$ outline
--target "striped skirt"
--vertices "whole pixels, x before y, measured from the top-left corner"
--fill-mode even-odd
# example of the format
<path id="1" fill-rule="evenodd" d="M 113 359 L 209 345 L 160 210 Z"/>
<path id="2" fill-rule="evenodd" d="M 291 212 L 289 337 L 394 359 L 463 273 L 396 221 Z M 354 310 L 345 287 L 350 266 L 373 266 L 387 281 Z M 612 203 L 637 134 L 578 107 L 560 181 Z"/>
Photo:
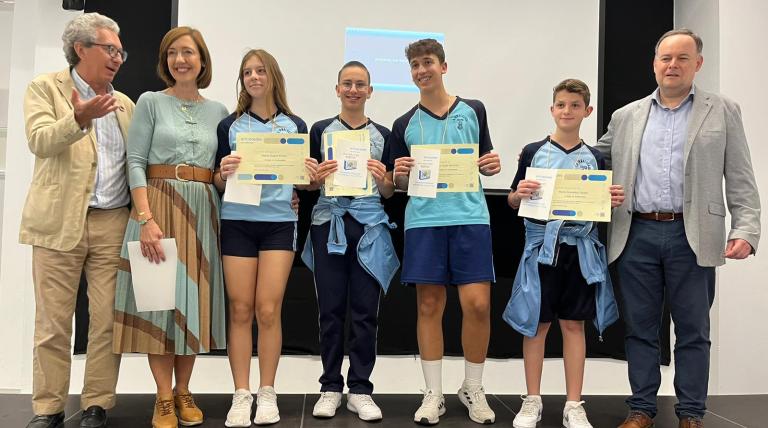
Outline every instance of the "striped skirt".
<path id="1" fill-rule="evenodd" d="M 226 349 L 225 295 L 219 241 L 219 198 L 213 185 L 196 182 L 187 182 L 165 179 L 149 179 L 147 187 L 149 206 L 154 219 L 164 234 L 164 238 L 175 238 L 178 248 L 178 261 L 175 304 L 175 310 L 138 312 L 136 308 L 126 242 L 139 241 L 140 227 L 135 206 L 132 211 L 126 230 L 116 284 L 114 334 L 113 349 L 115 353 L 136 353 L 189 355 L 208 352 L 212 349 Z"/>

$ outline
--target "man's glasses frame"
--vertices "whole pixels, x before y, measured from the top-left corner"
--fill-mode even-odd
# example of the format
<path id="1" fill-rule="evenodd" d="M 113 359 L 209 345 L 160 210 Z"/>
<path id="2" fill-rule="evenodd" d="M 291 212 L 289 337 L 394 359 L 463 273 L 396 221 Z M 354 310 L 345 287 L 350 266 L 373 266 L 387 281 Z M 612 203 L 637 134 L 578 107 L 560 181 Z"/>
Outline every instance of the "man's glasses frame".
<path id="1" fill-rule="evenodd" d="M 93 43 L 89 43 L 89 46 L 98 46 L 104 49 L 108 55 L 112 58 L 117 58 L 119 55 L 124 63 L 127 60 L 128 52 L 122 49 L 118 48 L 113 45 L 109 44 Z"/>

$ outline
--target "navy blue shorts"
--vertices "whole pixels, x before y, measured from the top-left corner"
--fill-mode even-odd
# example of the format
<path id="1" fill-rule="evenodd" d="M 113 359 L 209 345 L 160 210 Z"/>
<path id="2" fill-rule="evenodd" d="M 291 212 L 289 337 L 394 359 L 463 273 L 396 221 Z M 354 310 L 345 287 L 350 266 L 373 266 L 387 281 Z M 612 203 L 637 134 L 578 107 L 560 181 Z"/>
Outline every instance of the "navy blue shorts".
<path id="1" fill-rule="evenodd" d="M 538 264 L 541 287 L 540 323 L 552 322 L 558 319 L 565 320 L 591 320 L 595 318 L 596 312 L 595 292 L 596 286 L 587 284 L 582 274 L 580 267 L 577 247 L 561 243 L 558 249 L 557 264 L 553 266 Z"/>
<path id="2" fill-rule="evenodd" d="M 252 257 L 258 257 L 259 251 L 279 250 L 296 251 L 296 222 L 257 222 L 238 220 L 221 220 L 221 252 L 223 256 Z"/>
<path id="3" fill-rule="evenodd" d="M 459 225 L 457 226 L 425 227 L 408 229 L 405 233 L 404 256 L 401 282 L 408 284 L 428 284 L 459 285 L 490 281 L 495 282 L 490 225 Z"/>

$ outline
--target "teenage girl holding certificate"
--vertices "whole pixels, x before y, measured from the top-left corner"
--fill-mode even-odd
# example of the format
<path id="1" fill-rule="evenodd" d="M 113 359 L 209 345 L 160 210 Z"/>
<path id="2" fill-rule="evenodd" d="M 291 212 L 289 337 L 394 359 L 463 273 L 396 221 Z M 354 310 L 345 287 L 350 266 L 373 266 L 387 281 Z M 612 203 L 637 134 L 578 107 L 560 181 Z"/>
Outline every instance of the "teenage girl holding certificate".
<path id="1" fill-rule="evenodd" d="M 296 250 L 297 215 L 292 206 L 293 184 L 262 185 L 259 205 L 228 202 L 226 196 L 222 202 L 221 217 L 221 249 L 226 287 L 229 300 L 229 340 L 228 353 L 235 386 L 232 404 L 225 423 L 226 427 L 249 427 L 253 399 L 250 389 L 249 380 L 252 351 L 252 322 L 255 315 L 258 326 L 258 341 L 257 345 L 260 379 L 254 423 L 260 425 L 276 423 L 280 419 L 274 387 L 275 377 L 282 346 L 281 309 L 284 293 Z M 287 104 L 284 78 L 274 57 L 261 49 L 247 52 L 241 62 L 238 80 L 240 88 L 236 112 L 221 121 L 217 130 L 219 144 L 214 182 L 219 191 L 224 191 L 242 159 L 235 153 L 237 133 L 307 133 L 306 122 L 293 114 Z M 314 177 L 317 165 L 314 159 L 306 158 L 305 165 L 310 177 Z"/>

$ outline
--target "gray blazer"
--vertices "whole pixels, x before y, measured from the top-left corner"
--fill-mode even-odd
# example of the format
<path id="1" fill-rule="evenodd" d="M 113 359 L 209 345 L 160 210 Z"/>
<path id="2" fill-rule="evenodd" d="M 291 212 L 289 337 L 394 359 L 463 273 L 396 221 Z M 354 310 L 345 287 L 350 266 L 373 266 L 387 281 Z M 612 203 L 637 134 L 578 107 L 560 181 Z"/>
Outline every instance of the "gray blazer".
<path id="1" fill-rule="evenodd" d="M 720 95 L 703 91 L 696 86 L 683 160 L 684 180 L 684 219 L 686 236 L 700 266 L 718 266 L 724 264 L 726 203 L 731 216 L 731 228 L 727 239 L 745 239 L 756 251 L 760 235 L 760 202 L 739 107 L 736 103 Z M 633 195 L 642 137 L 649 113 L 652 100 L 650 95 L 616 110 L 613 114 L 606 133 L 594 147 L 606 156 L 607 167 L 612 169 L 614 184 L 624 185 L 626 199 L 623 205 L 614 209 L 609 227 L 608 261 L 613 263 L 621 254 L 627 241 L 631 224 Z M 723 179 L 725 179 L 725 199 L 723 193 Z"/>

